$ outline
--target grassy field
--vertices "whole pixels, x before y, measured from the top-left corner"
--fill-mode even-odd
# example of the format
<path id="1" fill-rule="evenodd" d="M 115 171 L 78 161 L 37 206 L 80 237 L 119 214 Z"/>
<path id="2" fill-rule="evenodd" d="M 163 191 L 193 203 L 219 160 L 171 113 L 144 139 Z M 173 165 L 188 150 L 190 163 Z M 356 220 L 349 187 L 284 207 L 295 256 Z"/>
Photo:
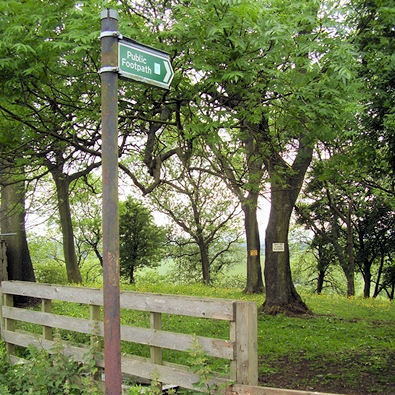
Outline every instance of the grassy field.
<path id="1" fill-rule="evenodd" d="M 259 377 L 260 385 L 275 387 L 349 394 L 395 394 L 395 305 L 384 299 L 370 300 L 359 298 L 348 298 L 332 295 L 321 296 L 305 294 L 303 298 L 314 313 L 312 316 L 298 317 L 258 315 L 258 333 Z M 240 289 L 230 288 L 210 287 L 199 285 L 173 285 L 166 283 L 154 283 L 142 280 L 137 286 L 125 286 L 126 289 L 141 291 L 204 296 L 247 300 L 256 302 L 260 306 L 264 299 L 263 295 L 244 295 Z M 164 329 L 200 335 L 226 338 L 229 330 L 225 323 L 200 319 L 173 317 L 163 318 Z M 78 316 L 88 316 L 88 310 L 83 306 L 73 304 L 57 303 L 52 311 L 59 314 Z M 140 326 L 149 326 L 149 315 L 139 312 L 122 313 L 122 322 Z M 166 351 L 163 358 L 173 362 L 188 363 L 188 354 Z M 123 351 L 148 356 L 150 351 L 147 347 L 130 344 L 123 344 Z M 81 343 L 89 341 L 87 336 L 63 332 L 63 338 Z M 226 371 L 225 363 L 221 360 L 212 361 L 214 370 Z M 41 328 L 31 326 L 25 329 L 39 332 Z"/>

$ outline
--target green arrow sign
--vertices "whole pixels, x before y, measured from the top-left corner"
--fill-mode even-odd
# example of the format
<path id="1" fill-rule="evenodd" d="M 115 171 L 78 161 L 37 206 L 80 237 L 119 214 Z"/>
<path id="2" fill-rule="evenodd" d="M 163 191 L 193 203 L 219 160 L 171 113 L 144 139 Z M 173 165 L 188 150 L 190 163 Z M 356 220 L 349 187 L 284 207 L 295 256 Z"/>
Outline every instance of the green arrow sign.
<path id="1" fill-rule="evenodd" d="M 137 43 L 121 40 L 118 43 L 118 59 L 119 74 L 123 77 L 135 80 L 168 89 L 173 78 L 174 74 L 170 61 L 168 53 Z"/>

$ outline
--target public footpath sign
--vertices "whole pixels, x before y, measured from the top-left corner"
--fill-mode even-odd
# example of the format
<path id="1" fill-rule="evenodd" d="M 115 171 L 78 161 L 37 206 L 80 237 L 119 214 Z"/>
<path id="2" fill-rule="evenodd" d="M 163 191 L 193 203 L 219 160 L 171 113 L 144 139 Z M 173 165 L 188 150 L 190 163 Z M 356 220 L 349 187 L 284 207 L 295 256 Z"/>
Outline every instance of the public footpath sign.
<path id="1" fill-rule="evenodd" d="M 174 72 L 171 65 L 169 55 L 165 52 L 134 42 L 131 40 L 118 40 L 118 65 L 120 77 L 131 79 L 160 87 L 165 89 L 169 89 L 172 80 L 174 76 Z"/>

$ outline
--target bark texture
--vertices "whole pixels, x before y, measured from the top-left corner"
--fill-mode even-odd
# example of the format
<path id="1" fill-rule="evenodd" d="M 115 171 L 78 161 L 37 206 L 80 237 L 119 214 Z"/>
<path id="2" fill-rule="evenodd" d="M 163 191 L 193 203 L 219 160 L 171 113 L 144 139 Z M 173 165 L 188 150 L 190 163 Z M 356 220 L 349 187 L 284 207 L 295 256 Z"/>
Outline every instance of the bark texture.
<path id="1" fill-rule="evenodd" d="M 25 188 L 24 181 L 17 182 L 11 177 L 5 177 L 4 174 L 1 178 L 2 183 L 1 192 L 1 218 L 0 222 L 2 234 L 14 234 L 6 237 L 7 257 L 7 262 L 8 280 L 14 280 L 35 282 L 35 275 L 29 251 L 25 227 L 25 218 L 26 214 L 25 207 Z M 14 297 L 14 304 L 17 306 L 30 304 L 33 300 L 23 297 Z M 10 164 L 8 164 L 8 172 Z"/>
<path id="2" fill-rule="evenodd" d="M 257 207 L 258 193 L 251 193 L 250 191 L 249 198 L 242 206 L 244 214 L 245 231 L 247 246 L 247 279 L 246 286 L 243 292 L 249 294 L 263 292 L 264 288 L 260 260 L 260 239 L 257 218 Z"/>
<path id="3" fill-rule="evenodd" d="M 52 168 L 51 172 L 56 185 L 56 189 L 59 214 L 63 240 L 63 249 L 68 282 L 73 283 L 82 283 L 82 279 L 79 268 L 75 249 L 73 227 L 72 223 L 69 196 L 69 182 L 68 177 Z"/>
<path id="4" fill-rule="evenodd" d="M 291 276 L 288 237 L 290 218 L 304 179 L 305 174 L 312 158 L 313 148 L 307 143 L 300 140 L 298 152 L 291 167 L 283 159 L 274 153 L 272 158 L 265 163 L 269 173 L 271 185 L 271 207 L 268 225 L 266 230 L 265 245 L 265 269 L 266 299 L 262 310 L 268 314 L 284 313 L 289 314 L 298 314 L 309 313 L 309 310 L 295 289 Z M 273 243 L 281 243 L 282 251 L 277 252 L 273 250 Z"/>

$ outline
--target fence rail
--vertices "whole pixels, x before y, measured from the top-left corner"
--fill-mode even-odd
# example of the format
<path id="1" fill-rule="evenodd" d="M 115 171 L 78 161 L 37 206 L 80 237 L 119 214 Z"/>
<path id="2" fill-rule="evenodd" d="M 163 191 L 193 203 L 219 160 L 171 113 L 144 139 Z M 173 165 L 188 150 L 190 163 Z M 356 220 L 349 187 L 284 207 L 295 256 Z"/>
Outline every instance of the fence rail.
<path id="1" fill-rule="evenodd" d="M 230 360 L 230 377 L 214 377 L 212 384 L 225 384 L 231 382 L 240 384 L 257 385 L 258 377 L 257 344 L 257 308 L 255 303 L 240 301 L 155 294 L 124 291 L 120 295 L 121 309 L 144 311 L 150 313 L 150 328 L 144 328 L 127 325 L 121 325 L 121 340 L 150 346 L 150 359 L 131 355 L 122 356 L 122 373 L 147 379 L 157 379 L 166 384 L 173 384 L 190 389 L 195 389 L 194 383 L 199 382 L 199 377 L 184 365 L 176 365 L 163 360 L 162 350 L 167 349 L 185 352 L 193 348 L 196 341 L 207 355 Z M 31 344 L 44 348 L 50 352 L 54 345 L 52 332 L 54 328 L 87 334 L 91 336 L 103 336 L 103 324 L 100 320 L 100 310 L 103 305 L 102 290 L 98 289 L 60 286 L 16 281 L 3 281 L 1 285 L 3 294 L 1 311 L 3 320 L 1 333 L 10 354 L 15 361 L 15 346 L 25 347 Z M 167 314 L 229 321 L 229 340 L 165 331 L 161 327 L 163 313 Z M 52 314 L 52 300 L 90 305 L 90 315 L 89 319 Z M 21 295 L 42 299 L 41 312 L 13 306 L 13 295 Z M 82 362 L 89 348 L 77 346 L 64 342 L 64 353 Z M 21 321 L 42 326 L 42 335 L 38 336 L 34 334 L 16 330 L 16 321 Z M 103 367 L 103 358 L 100 353 L 96 360 L 97 367 Z"/>

